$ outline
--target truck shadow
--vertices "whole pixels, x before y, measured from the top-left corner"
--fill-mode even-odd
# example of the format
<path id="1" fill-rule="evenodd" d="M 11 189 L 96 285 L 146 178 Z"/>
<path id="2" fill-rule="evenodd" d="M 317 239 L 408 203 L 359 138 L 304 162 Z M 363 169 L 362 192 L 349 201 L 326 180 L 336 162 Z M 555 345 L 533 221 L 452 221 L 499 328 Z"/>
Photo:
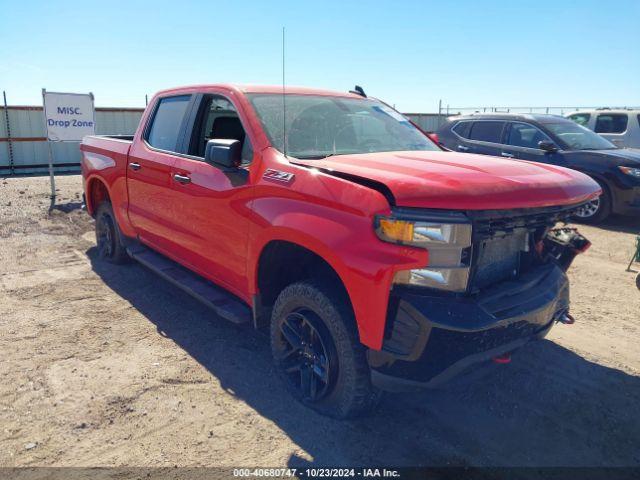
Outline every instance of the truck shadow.
<path id="1" fill-rule="evenodd" d="M 599 225 L 593 225 L 593 227 L 608 231 L 615 232 L 636 234 L 640 234 L 640 222 L 637 217 L 617 215 L 612 215 Z M 578 222 L 574 222 L 579 226 L 584 225 Z"/>
<path id="2" fill-rule="evenodd" d="M 640 455 L 636 448 L 640 441 L 640 379 L 616 369 L 593 363 L 548 340 L 531 343 L 514 355 L 512 364 L 484 366 L 440 389 L 419 393 L 386 395 L 372 417 L 348 421 L 336 421 L 316 414 L 292 400 L 282 387 L 272 367 L 268 341 L 265 335 L 248 327 L 236 326 L 215 317 L 213 313 L 150 272 L 137 265 L 116 267 L 99 260 L 93 247 L 87 252 L 94 270 L 111 289 L 126 300 L 156 326 L 158 333 L 171 339 L 216 378 L 227 392 L 238 397 L 262 416 L 269 419 L 313 460 L 291 454 L 288 466 L 422 466 L 514 465 L 519 466 L 640 466 Z"/>

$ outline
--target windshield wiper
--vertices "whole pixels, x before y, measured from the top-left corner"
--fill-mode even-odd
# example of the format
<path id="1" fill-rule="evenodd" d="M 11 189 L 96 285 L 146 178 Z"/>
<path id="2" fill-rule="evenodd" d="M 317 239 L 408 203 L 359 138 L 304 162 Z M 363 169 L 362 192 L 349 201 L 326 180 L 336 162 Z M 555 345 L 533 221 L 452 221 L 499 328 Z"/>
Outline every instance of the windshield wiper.
<path id="1" fill-rule="evenodd" d="M 292 155 L 299 159 L 304 160 L 313 160 L 324 159 L 329 157 L 338 155 L 342 155 L 342 153 L 326 153 L 328 154 L 314 155 Z"/>

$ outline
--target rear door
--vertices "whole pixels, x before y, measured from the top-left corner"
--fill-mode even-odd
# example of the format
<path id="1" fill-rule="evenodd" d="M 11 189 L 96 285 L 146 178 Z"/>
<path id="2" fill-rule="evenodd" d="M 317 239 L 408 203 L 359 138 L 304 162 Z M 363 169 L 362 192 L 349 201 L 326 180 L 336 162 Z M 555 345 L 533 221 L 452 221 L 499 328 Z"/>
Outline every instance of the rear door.
<path id="1" fill-rule="evenodd" d="M 472 149 L 468 142 L 470 130 L 473 122 L 469 120 L 463 120 L 450 124 L 446 124 L 438 133 L 440 141 L 444 143 L 445 147 L 451 150 L 468 153 L 472 153 Z"/>
<path id="2" fill-rule="evenodd" d="M 189 133 L 186 142 L 188 153 L 179 157 L 173 165 L 171 187 L 175 201 L 170 210 L 171 222 L 180 226 L 174 233 L 180 258 L 183 263 L 204 276 L 241 296 L 247 292 L 246 260 L 248 240 L 251 195 L 249 179 L 249 166 L 253 159 L 252 143 L 235 106 L 230 100 L 220 95 L 198 95 L 187 129 Z M 212 138 L 241 140 L 243 163 L 239 168 L 226 168 L 206 163 L 203 158 L 206 142 Z"/>
<path id="3" fill-rule="evenodd" d="M 506 122 L 501 120 L 474 120 L 470 128 L 468 140 L 465 144 L 468 148 L 468 153 L 475 153 L 489 155 L 500 156 L 502 151 L 502 143 L 503 133 Z"/>
<path id="4" fill-rule="evenodd" d="M 134 142 L 130 151 L 127 168 L 127 184 L 129 196 L 129 218 L 140 238 L 145 242 L 166 253 L 171 253 L 174 228 L 172 211 L 175 207 L 175 195 L 172 189 L 172 180 L 171 173 L 179 147 L 184 135 L 184 128 L 188 112 L 191 106 L 192 95 L 178 95 L 159 99 L 154 108 L 154 112 L 150 115 L 141 140 Z"/>

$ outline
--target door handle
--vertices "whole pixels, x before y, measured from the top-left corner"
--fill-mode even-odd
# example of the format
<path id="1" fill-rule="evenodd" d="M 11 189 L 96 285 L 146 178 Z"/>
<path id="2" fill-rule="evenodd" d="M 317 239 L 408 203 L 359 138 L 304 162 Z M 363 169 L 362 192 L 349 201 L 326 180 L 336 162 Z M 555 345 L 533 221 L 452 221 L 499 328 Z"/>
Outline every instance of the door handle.
<path id="1" fill-rule="evenodd" d="M 130 162 L 129 165 L 129 166 L 132 170 L 136 171 L 141 169 L 141 165 L 138 163 L 134 162 Z"/>
<path id="2" fill-rule="evenodd" d="M 515 156 L 512 154 L 507 152 L 503 152 L 502 151 L 501 156 L 509 158 L 513 158 Z"/>
<path id="3" fill-rule="evenodd" d="M 174 174 L 173 176 L 174 180 L 178 182 L 183 184 L 187 184 L 191 182 L 191 178 L 187 176 L 178 174 Z"/>
<path id="4" fill-rule="evenodd" d="M 458 145 L 457 149 L 464 152 L 469 151 L 469 147 L 467 147 L 463 145 Z"/>

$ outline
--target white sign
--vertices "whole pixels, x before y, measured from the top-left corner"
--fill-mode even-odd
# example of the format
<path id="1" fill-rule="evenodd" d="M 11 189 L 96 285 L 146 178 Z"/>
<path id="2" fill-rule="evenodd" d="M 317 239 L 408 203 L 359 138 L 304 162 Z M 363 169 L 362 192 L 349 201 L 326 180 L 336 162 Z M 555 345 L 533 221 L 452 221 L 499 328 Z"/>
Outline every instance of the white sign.
<path id="1" fill-rule="evenodd" d="M 81 94 L 48 92 L 44 91 L 43 95 L 45 119 L 47 130 L 47 136 L 48 140 L 56 142 L 61 141 L 81 141 L 84 136 L 95 134 L 95 126 L 93 96 L 90 94 Z"/>

